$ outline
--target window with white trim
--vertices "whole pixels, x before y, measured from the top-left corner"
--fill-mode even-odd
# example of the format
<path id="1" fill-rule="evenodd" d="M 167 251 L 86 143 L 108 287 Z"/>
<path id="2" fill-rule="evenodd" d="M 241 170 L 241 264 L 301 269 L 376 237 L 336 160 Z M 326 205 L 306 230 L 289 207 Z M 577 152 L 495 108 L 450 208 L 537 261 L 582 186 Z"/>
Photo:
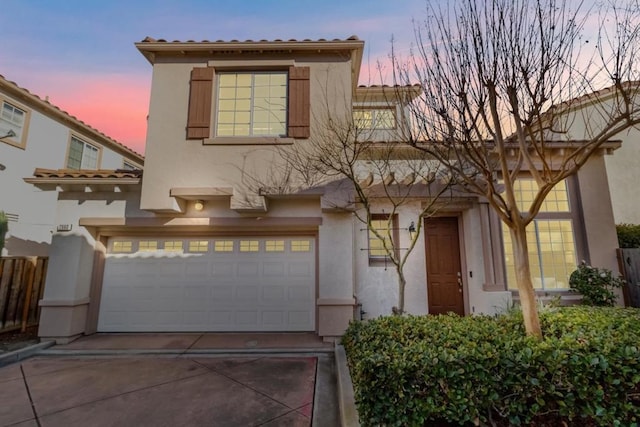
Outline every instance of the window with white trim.
<path id="1" fill-rule="evenodd" d="M 528 247 L 529 259 L 534 288 L 540 290 L 565 290 L 569 288 L 569 276 L 576 267 L 578 258 L 575 237 L 575 228 L 569 195 L 569 189 L 566 180 L 557 184 L 551 191 L 543 203 L 539 213 L 536 217 L 528 226 L 526 231 Z M 521 210 L 530 205 L 538 189 L 536 181 L 528 179 L 519 179 L 514 184 L 516 200 Z M 502 225 L 508 289 L 517 289 L 512 243 L 511 237 L 508 227 Z"/>
<path id="2" fill-rule="evenodd" d="M 287 72 L 249 72 L 221 73 L 217 75 L 216 136 L 285 136 L 287 123 Z"/>
<path id="3" fill-rule="evenodd" d="M 9 137 L 16 141 L 21 141 L 25 122 L 26 115 L 25 111 L 10 103 L 3 100 L 2 109 L 0 112 L 0 134 L 5 135 L 11 131 L 14 135 Z"/>
<path id="4" fill-rule="evenodd" d="M 98 169 L 98 161 L 99 149 L 96 147 L 74 136 L 71 137 L 67 163 L 67 168 L 72 169 Z"/>

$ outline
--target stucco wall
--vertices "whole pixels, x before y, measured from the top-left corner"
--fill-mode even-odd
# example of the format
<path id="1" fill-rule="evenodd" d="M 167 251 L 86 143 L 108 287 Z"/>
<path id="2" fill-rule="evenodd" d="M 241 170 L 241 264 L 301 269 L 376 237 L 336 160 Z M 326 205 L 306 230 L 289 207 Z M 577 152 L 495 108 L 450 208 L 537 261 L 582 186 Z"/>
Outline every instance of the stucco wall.
<path id="1" fill-rule="evenodd" d="M 235 192 L 242 193 L 255 187 L 255 180 L 267 186 L 276 184 L 278 177 L 274 177 L 280 157 L 272 146 L 263 143 L 247 145 L 248 140 L 239 139 L 240 145 L 203 145 L 202 140 L 186 140 L 185 128 L 187 121 L 190 73 L 192 68 L 207 66 L 207 61 L 199 63 L 158 63 L 154 65 L 146 151 L 146 162 L 141 203 L 142 209 L 167 210 L 178 210 L 175 200 L 168 195 L 172 187 L 233 187 Z M 295 66 L 309 66 L 311 71 L 310 83 L 311 99 L 311 133 L 317 132 L 328 106 L 334 115 L 347 111 L 351 104 L 351 61 L 335 58 L 323 58 L 314 61 L 297 58 Z M 212 127 L 215 127 L 214 112 L 212 111 Z M 304 143 L 309 141 L 296 139 L 295 143 Z M 269 58 L 261 58 L 268 63 Z M 288 138 L 287 143 L 294 142 Z"/>

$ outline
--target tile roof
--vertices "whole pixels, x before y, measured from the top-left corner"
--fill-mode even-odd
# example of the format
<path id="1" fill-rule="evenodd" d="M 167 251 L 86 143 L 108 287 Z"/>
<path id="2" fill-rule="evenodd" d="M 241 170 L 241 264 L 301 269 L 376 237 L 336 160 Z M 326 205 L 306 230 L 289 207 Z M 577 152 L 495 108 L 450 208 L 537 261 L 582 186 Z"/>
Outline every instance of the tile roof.
<path id="1" fill-rule="evenodd" d="M 4 89 L 11 92 L 19 97 L 23 102 L 25 101 L 42 109 L 62 119 L 68 120 L 84 130 L 92 136 L 104 144 L 127 154 L 129 158 L 142 164 L 144 163 L 144 156 L 103 133 L 53 104 L 47 99 L 43 99 L 24 88 L 0 75 L 0 90 Z"/>
<path id="2" fill-rule="evenodd" d="M 614 85 L 588 93 L 554 105 L 550 107 L 549 111 L 554 111 L 575 108 L 585 105 L 592 102 L 599 102 L 604 100 L 608 97 L 613 96 L 616 92 L 618 88 Z M 621 83 L 623 91 L 633 90 L 637 92 L 640 91 L 640 81 L 629 81 Z"/>
<path id="3" fill-rule="evenodd" d="M 93 178 L 97 179 L 108 178 L 125 179 L 142 177 L 142 170 L 126 170 L 122 169 L 110 170 L 105 169 L 93 170 L 88 170 L 62 169 L 54 170 L 52 169 L 36 168 L 33 175 L 37 178 L 68 178 L 72 179 L 83 178 Z"/>
<path id="4" fill-rule="evenodd" d="M 294 39 L 286 39 L 288 40 L 280 39 L 268 40 L 264 39 L 258 40 L 254 40 L 248 39 L 243 41 L 239 40 L 231 40 L 227 41 L 223 40 L 217 40 L 213 41 L 207 40 L 196 41 L 192 40 L 182 41 L 178 40 L 168 41 L 165 39 L 156 39 L 149 36 L 145 37 L 140 43 L 181 43 L 212 43 L 219 44 L 242 43 L 250 44 L 261 43 L 285 43 L 290 42 L 294 43 L 307 42 L 334 42 L 357 41 L 361 41 L 355 34 L 345 39 L 326 39 L 322 38 L 314 40 L 310 39 L 304 39 L 300 40 Z"/>

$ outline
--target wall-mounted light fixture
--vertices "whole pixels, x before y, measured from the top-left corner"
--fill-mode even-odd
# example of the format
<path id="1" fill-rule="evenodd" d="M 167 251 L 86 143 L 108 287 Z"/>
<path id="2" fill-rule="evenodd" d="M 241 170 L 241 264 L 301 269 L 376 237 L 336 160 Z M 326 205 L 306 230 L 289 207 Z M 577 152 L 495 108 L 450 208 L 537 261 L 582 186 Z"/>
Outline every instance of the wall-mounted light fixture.
<path id="1" fill-rule="evenodd" d="M 202 200 L 196 200 L 194 204 L 194 209 L 197 211 L 202 211 L 204 208 L 204 201 Z"/>
<path id="2" fill-rule="evenodd" d="M 415 238 L 416 234 L 416 229 L 414 221 L 412 221 L 409 226 L 408 229 L 410 236 L 410 238 L 413 240 Z"/>
<path id="3" fill-rule="evenodd" d="M 16 133 L 11 129 L 4 135 L 0 136 L 0 139 L 3 139 L 9 137 L 15 137 L 16 135 Z"/>

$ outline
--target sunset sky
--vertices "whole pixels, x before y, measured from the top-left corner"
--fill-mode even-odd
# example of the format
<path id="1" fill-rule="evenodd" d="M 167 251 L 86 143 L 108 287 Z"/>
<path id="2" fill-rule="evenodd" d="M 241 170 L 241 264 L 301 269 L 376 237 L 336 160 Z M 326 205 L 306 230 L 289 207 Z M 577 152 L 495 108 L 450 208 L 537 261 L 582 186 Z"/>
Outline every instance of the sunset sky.
<path id="1" fill-rule="evenodd" d="M 48 97 L 50 102 L 138 152 L 144 153 L 147 114 L 152 67 L 133 45 L 148 36 L 170 40 L 294 39 L 345 38 L 355 34 L 366 42 L 361 83 L 379 83 L 377 77 L 368 78 L 368 68 L 375 75 L 375 62 L 387 60 L 392 36 L 402 48 L 407 50 L 413 38 L 412 20 L 424 17 L 425 4 L 423 0 L 321 0 L 238 0 L 234 1 L 206 0 L 169 0 L 145 1 L 117 0 L 101 1 L 79 0 L 27 0 L 13 1 L 3 0 L 0 15 L 0 26 L 3 36 L 0 45 L 0 74 L 42 98 Z"/>

